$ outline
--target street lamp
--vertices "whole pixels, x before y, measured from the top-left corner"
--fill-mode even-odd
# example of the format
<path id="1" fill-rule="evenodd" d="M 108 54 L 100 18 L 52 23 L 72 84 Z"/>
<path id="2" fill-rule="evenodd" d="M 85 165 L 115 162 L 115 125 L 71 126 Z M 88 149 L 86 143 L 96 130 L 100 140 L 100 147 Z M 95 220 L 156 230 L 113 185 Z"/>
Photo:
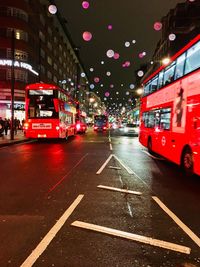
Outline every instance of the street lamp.
<path id="1" fill-rule="evenodd" d="M 14 140 L 14 95 L 15 79 L 15 69 L 14 65 L 15 57 L 15 32 L 13 28 L 11 38 L 11 49 L 12 57 L 11 74 L 11 126 L 10 139 L 13 140 Z"/>

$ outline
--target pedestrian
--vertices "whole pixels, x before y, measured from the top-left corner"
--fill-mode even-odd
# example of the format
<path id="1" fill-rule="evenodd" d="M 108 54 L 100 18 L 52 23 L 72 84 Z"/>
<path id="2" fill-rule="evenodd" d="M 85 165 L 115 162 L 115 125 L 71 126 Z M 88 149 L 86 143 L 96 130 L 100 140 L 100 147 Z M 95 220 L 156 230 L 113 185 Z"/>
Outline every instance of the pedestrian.
<path id="1" fill-rule="evenodd" d="M 4 122 L 4 127 L 5 135 L 7 135 L 9 127 L 9 122 L 5 117 Z"/>
<path id="2" fill-rule="evenodd" d="M 1 116 L 0 119 L 0 137 L 3 137 L 4 127 L 4 122 Z"/>
<path id="3" fill-rule="evenodd" d="M 17 131 L 19 124 L 18 120 L 15 116 L 14 122 L 14 126 L 13 124 L 14 128 L 14 133 L 17 134 Z"/>

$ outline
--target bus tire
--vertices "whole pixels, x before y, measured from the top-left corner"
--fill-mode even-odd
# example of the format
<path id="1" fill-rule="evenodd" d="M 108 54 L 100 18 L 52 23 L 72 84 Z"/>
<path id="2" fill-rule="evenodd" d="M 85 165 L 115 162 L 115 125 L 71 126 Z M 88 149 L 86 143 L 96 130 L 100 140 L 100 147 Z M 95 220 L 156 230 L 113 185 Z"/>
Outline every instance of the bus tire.
<path id="1" fill-rule="evenodd" d="M 193 169 L 194 167 L 193 154 L 191 148 L 188 146 L 186 146 L 183 151 L 182 153 L 181 162 L 181 168 L 186 175 L 187 176 L 189 177 L 193 175 L 194 171 Z"/>
<path id="2" fill-rule="evenodd" d="M 150 136 L 148 139 L 148 141 L 147 145 L 148 151 L 150 154 L 153 154 L 152 147 L 152 140 Z"/>

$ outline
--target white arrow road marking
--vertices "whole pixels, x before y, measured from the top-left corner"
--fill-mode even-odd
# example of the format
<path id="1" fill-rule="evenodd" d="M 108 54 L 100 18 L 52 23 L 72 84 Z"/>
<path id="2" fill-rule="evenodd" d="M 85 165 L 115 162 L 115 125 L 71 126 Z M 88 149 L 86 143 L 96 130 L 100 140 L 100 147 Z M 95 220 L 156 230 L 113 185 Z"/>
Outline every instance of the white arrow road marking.
<path id="1" fill-rule="evenodd" d="M 99 175 L 104 169 L 110 160 L 113 156 L 113 154 L 111 154 L 105 162 L 96 173 L 97 174 Z"/>
<path id="2" fill-rule="evenodd" d="M 113 187 L 112 187 L 101 185 L 96 186 L 99 188 L 115 191 L 118 191 L 119 192 L 133 194 L 138 195 L 142 195 L 142 193 L 140 192 L 130 190 L 117 188 Z"/>
<path id="3" fill-rule="evenodd" d="M 185 225 L 171 210 L 169 210 L 159 198 L 155 196 L 152 197 L 157 204 L 167 213 L 186 234 L 200 247 L 200 241 L 199 237 L 190 230 L 190 228 Z"/>
<path id="4" fill-rule="evenodd" d="M 39 257 L 42 254 L 53 239 L 64 224 L 68 218 L 72 213 L 74 210 L 78 205 L 82 199 L 84 195 L 79 195 L 71 205 L 64 213 L 56 223 L 41 241 L 38 245 L 32 252 L 28 257 L 22 264 L 20 267 L 29 267 L 33 266 L 33 265 Z"/>

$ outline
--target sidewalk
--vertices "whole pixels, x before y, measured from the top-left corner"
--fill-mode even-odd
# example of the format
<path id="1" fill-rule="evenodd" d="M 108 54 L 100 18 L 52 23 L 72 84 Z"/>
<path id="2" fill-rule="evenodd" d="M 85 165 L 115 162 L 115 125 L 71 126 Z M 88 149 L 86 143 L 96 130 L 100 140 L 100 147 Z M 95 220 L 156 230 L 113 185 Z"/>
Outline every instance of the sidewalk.
<path id="1" fill-rule="evenodd" d="M 29 141 L 29 139 L 25 137 L 23 132 L 20 130 L 19 129 L 17 135 L 14 135 L 14 140 L 10 140 L 10 134 L 8 131 L 8 135 L 5 135 L 5 134 L 1 137 L 0 138 L 0 147 L 7 146 L 14 144 L 21 143 Z"/>

